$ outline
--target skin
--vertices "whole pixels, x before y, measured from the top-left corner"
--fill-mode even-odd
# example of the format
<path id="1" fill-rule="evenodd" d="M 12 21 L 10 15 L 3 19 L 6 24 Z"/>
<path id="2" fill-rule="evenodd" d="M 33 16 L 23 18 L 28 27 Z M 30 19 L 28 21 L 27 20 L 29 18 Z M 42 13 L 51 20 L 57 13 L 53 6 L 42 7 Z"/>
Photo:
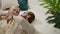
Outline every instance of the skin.
<path id="1" fill-rule="evenodd" d="M 9 11 L 8 14 L 11 15 L 18 15 L 20 11 L 19 8 L 20 7 L 14 6 L 12 6 Z"/>
<path id="2" fill-rule="evenodd" d="M 0 12 L 0 21 L 2 18 L 2 14 Z"/>
<path id="3" fill-rule="evenodd" d="M 8 12 L 8 17 L 6 18 L 7 22 L 7 25 L 10 21 L 14 21 L 13 20 L 12 16 L 15 16 L 13 15 L 18 16 L 20 11 L 19 8 L 20 7 L 14 6 L 10 8 Z M 28 12 L 24 12 L 22 15 L 27 21 L 30 16 L 29 14 L 28 16 Z M 0 16 L 1 16 L 1 15 L 0 14 Z"/>
<path id="4" fill-rule="evenodd" d="M 10 21 L 14 21 L 13 20 L 12 16 L 17 15 L 15 16 L 19 15 L 20 10 L 19 9 L 17 6 L 12 6 L 14 7 L 11 7 L 8 13 L 7 22 L 8 24 Z"/>
<path id="5" fill-rule="evenodd" d="M 31 15 L 28 15 L 28 12 L 24 12 L 22 15 L 22 17 L 24 17 L 27 21 L 30 16 Z"/>

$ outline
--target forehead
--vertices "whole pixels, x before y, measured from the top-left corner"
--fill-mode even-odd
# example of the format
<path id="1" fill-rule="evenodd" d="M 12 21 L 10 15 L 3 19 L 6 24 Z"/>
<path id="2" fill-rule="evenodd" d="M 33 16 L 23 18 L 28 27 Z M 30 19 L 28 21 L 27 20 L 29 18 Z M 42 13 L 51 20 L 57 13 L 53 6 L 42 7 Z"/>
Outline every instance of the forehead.
<path id="1" fill-rule="evenodd" d="M 28 12 L 24 12 L 24 14 L 28 14 Z"/>
<path id="2" fill-rule="evenodd" d="M 19 10 L 19 8 L 18 7 L 14 7 L 13 10 L 16 9 L 14 10 Z"/>
<path id="3" fill-rule="evenodd" d="M 15 11 L 20 12 L 20 9 L 17 7 L 11 7 L 8 12 L 14 12 Z"/>
<path id="4" fill-rule="evenodd" d="M 15 9 L 16 10 L 20 10 L 18 6 L 13 6 L 9 9 L 14 10 Z"/>

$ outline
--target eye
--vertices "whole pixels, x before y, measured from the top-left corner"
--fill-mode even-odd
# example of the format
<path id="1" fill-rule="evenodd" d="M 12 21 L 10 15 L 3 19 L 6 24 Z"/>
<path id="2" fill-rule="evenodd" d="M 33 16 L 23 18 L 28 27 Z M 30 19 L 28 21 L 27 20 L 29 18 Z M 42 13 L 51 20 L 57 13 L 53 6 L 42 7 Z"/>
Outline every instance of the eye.
<path id="1" fill-rule="evenodd" d="M 19 13 L 19 11 L 16 11 L 16 13 Z"/>
<path id="2" fill-rule="evenodd" d="M 23 13 L 26 14 L 26 12 Z"/>

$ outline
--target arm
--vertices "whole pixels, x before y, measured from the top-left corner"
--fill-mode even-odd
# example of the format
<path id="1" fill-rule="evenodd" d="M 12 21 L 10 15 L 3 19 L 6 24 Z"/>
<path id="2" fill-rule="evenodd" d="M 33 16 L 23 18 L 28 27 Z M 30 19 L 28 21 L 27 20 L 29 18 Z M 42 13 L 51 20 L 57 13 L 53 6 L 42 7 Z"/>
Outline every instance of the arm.
<path id="1" fill-rule="evenodd" d="M 0 11 L 0 15 L 2 19 L 6 18 L 8 14 L 8 11 Z"/>
<path id="2" fill-rule="evenodd" d="M 34 29 L 31 24 L 29 24 L 27 20 L 23 19 L 23 18 L 18 16 L 14 16 L 13 19 L 16 20 L 24 29 L 25 30 L 29 33 L 27 34 L 33 34 L 34 30 Z M 19 20 L 17 20 L 17 19 L 18 19 Z"/>
<path id="3" fill-rule="evenodd" d="M 0 11 L 1 14 L 3 15 L 7 15 L 8 13 L 8 11 Z"/>

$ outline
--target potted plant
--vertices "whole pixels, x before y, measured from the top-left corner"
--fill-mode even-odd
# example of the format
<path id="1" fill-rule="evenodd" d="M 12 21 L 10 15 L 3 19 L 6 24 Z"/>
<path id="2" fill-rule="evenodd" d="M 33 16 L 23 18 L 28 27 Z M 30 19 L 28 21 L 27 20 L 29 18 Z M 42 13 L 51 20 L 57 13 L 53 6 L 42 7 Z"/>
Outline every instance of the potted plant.
<path id="1" fill-rule="evenodd" d="M 48 20 L 48 22 L 46 22 L 51 24 L 54 23 L 56 24 L 53 26 L 60 29 L 60 0 L 45 0 L 39 5 L 43 6 L 43 7 L 48 9 L 49 10 L 45 13 L 48 14 L 49 13 L 53 15 L 54 16 L 48 16 L 46 20 Z M 53 19 L 52 20 L 52 18 L 53 18 Z"/>

